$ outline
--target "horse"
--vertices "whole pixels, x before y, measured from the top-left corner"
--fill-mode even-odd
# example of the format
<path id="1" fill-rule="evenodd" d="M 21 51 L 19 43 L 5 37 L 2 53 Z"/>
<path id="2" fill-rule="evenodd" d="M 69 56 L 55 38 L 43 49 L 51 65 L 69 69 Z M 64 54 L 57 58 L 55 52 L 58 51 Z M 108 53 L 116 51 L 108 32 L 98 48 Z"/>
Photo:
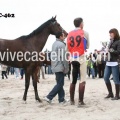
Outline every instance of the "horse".
<path id="1" fill-rule="evenodd" d="M 57 21 L 56 16 L 54 17 L 53 17 L 44 23 L 28 35 L 24 35 L 15 39 L 11 40 L 4 39 L 0 39 L 0 63 L 13 67 L 22 68 L 26 69 L 25 70 L 25 88 L 24 92 L 23 99 L 25 102 L 27 99 L 27 94 L 29 87 L 30 81 L 30 77 L 32 77 L 33 84 L 35 95 L 35 100 L 41 102 L 42 102 L 40 98 L 39 97 L 37 87 L 38 75 L 38 66 L 40 66 L 41 61 L 35 58 L 40 56 L 35 54 L 41 52 L 50 34 L 52 35 L 56 35 L 59 32 L 63 32 L 67 38 L 67 34 L 68 34 L 61 26 Z M 18 58 L 18 54 L 19 56 L 19 61 Z M 20 56 L 21 54 L 21 58 Z M 36 55 L 36 57 L 34 56 Z"/>

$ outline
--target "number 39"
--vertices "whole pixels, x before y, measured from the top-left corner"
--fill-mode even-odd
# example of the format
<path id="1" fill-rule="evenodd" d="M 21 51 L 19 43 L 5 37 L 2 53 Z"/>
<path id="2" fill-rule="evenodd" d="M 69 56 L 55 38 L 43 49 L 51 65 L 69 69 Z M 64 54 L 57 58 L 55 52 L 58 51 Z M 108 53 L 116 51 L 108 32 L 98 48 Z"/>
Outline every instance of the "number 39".
<path id="1" fill-rule="evenodd" d="M 72 35 L 70 38 L 70 42 L 71 40 L 70 46 L 73 47 L 75 46 L 75 40 L 77 44 L 76 48 L 77 47 L 80 45 L 81 41 L 81 39 L 82 39 L 80 35 L 78 35 L 78 37 L 77 35 L 75 39 Z"/>

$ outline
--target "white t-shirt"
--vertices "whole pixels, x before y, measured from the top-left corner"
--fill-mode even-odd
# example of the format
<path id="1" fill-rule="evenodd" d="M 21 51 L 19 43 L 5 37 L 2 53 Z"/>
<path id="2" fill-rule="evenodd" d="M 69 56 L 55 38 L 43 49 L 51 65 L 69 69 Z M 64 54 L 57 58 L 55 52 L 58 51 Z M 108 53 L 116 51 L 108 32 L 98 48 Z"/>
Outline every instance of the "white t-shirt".
<path id="1" fill-rule="evenodd" d="M 108 62 L 107 61 L 106 66 L 117 66 L 118 64 L 118 62 Z"/>

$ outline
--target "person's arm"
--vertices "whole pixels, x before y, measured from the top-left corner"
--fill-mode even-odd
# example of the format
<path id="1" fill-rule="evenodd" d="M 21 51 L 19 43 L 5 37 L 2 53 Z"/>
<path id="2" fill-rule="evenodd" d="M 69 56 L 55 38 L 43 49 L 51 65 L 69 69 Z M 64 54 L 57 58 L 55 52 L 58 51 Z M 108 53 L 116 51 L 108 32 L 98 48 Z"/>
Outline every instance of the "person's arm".
<path id="1" fill-rule="evenodd" d="M 89 35 L 88 32 L 84 31 L 84 36 L 87 41 L 87 43 L 86 48 L 89 49 L 90 45 Z"/>
<path id="2" fill-rule="evenodd" d="M 95 57 L 92 57 L 92 60 L 95 64 L 96 60 Z"/>
<path id="3" fill-rule="evenodd" d="M 115 50 L 112 48 L 109 49 L 109 51 L 110 53 L 120 55 L 120 39 L 117 45 L 117 49 Z"/>

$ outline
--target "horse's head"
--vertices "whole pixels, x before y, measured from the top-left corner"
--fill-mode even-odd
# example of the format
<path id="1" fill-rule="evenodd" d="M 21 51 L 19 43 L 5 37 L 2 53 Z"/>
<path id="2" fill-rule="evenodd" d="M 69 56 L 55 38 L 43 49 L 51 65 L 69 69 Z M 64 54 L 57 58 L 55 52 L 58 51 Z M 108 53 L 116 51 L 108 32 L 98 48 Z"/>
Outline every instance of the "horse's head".
<path id="1" fill-rule="evenodd" d="M 66 38 L 68 34 L 61 26 L 57 21 L 56 19 L 56 15 L 54 18 L 52 16 L 50 27 L 49 25 L 50 33 L 53 35 L 55 35 L 59 32 L 63 32 Z"/>

